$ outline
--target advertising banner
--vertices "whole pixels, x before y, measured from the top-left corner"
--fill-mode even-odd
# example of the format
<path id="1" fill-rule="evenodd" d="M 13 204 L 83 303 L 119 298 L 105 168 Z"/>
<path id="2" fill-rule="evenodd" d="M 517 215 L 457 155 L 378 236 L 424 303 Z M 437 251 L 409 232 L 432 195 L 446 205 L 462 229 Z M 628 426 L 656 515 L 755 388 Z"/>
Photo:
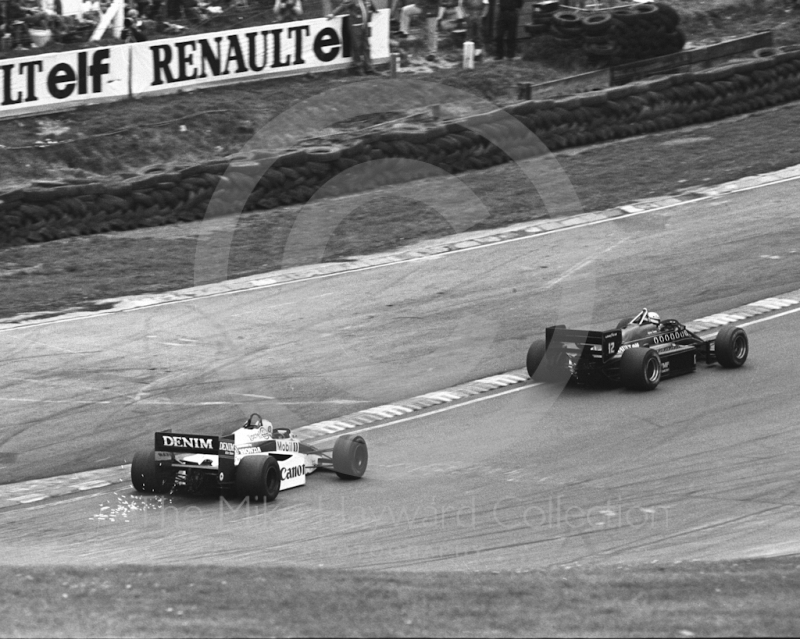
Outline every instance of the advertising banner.
<path id="1" fill-rule="evenodd" d="M 92 103 L 123 98 L 129 96 L 129 61 L 128 46 L 114 46 L 52 53 L 0 60 L 0 118 L 32 113 L 63 110 L 79 104 Z"/>
<path id="2" fill-rule="evenodd" d="M 130 44 L 132 73 L 131 92 L 133 96 L 171 92 L 183 89 L 199 88 L 344 68 L 351 64 L 351 41 L 344 17 L 337 17 L 330 20 L 320 19 L 264 25 L 255 27 Z M 373 61 L 379 63 L 389 60 L 389 10 L 381 10 L 372 18 L 370 40 Z"/>

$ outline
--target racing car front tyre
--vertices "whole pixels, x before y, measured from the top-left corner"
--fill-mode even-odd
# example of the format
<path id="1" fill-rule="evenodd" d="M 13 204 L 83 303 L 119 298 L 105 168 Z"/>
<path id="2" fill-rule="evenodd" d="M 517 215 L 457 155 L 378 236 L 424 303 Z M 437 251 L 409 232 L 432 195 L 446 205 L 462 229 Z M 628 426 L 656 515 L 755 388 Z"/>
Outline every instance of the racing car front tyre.
<path id="1" fill-rule="evenodd" d="M 620 364 L 620 381 L 624 387 L 634 390 L 654 390 L 660 382 L 662 371 L 660 358 L 655 350 L 647 348 L 632 348 L 623 352 Z"/>
<path id="2" fill-rule="evenodd" d="M 134 487 L 138 492 L 161 494 L 168 493 L 172 488 L 174 481 L 172 474 L 161 471 L 155 457 L 155 451 L 151 449 L 144 449 L 135 453 L 131 466 L 131 480 Z"/>
<path id="3" fill-rule="evenodd" d="M 355 435 L 345 435 L 338 438 L 335 442 L 332 454 L 333 468 L 337 475 L 343 479 L 357 479 L 362 477 L 366 471 L 368 460 L 368 452 L 366 442 L 361 436 Z"/>
<path id="4" fill-rule="evenodd" d="M 252 455 L 242 458 L 236 470 L 236 484 L 237 492 L 240 498 L 250 497 L 257 500 L 262 498 L 267 502 L 273 502 L 280 491 L 281 481 L 281 471 L 277 460 L 273 456 Z"/>
<path id="5" fill-rule="evenodd" d="M 736 368 L 742 366 L 745 362 L 747 358 L 749 350 L 749 344 L 747 336 L 745 332 L 741 327 L 733 326 L 724 326 L 719 332 L 715 340 L 715 347 L 716 357 L 721 366 L 728 368 Z"/>

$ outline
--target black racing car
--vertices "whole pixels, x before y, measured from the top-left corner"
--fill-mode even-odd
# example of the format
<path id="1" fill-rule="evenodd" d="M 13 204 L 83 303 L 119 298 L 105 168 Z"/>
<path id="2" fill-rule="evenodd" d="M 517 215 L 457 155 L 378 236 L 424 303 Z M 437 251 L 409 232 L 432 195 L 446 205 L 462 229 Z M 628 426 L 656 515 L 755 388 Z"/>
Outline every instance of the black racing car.
<path id="1" fill-rule="evenodd" d="M 661 320 L 659 316 L 645 309 L 632 318 L 621 321 L 615 330 L 602 331 L 571 330 L 562 325 L 546 327 L 546 338 L 532 343 L 527 354 L 527 370 L 533 380 L 545 382 L 574 382 L 579 384 L 616 383 L 630 389 L 654 390 L 662 379 L 694 371 L 699 358 L 709 364 L 716 362 L 727 368 L 741 367 L 747 359 L 749 348 L 747 335 L 741 327 L 731 325 L 725 326 L 715 333 L 701 336 L 687 329 L 685 325 L 674 319 Z"/>

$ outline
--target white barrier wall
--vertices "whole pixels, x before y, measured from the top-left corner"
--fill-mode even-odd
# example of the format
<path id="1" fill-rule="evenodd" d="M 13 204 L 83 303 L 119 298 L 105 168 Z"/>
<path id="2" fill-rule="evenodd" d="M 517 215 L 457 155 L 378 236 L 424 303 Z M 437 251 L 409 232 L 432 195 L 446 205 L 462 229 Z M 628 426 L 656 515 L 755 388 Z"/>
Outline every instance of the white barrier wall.
<path id="1" fill-rule="evenodd" d="M 129 53 L 126 45 L 45 54 L 33 56 L 0 60 L 0 118 L 43 111 L 54 111 L 75 106 L 82 103 L 119 99 L 129 96 Z"/>
<path id="2" fill-rule="evenodd" d="M 345 68 L 351 63 L 351 44 L 341 16 L 330 20 L 324 18 L 137 43 L 0 60 L 0 119 L 40 112 L 56 112 L 84 104 L 171 92 L 189 88 L 200 88 Z M 389 61 L 389 10 L 382 10 L 373 16 L 370 40 L 373 62 L 381 63 Z"/>
<path id="3" fill-rule="evenodd" d="M 131 44 L 133 74 L 131 92 L 135 96 L 173 91 L 190 87 L 196 88 L 336 69 L 349 66 L 351 56 L 349 32 L 343 29 L 343 18 L 337 17 L 332 20 L 320 19 L 265 25 L 249 29 L 241 29 Z M 371 47 L 375 61 L 389 60 L 389 10 L 384 10 L 375 15 L 372 22 Z"/>

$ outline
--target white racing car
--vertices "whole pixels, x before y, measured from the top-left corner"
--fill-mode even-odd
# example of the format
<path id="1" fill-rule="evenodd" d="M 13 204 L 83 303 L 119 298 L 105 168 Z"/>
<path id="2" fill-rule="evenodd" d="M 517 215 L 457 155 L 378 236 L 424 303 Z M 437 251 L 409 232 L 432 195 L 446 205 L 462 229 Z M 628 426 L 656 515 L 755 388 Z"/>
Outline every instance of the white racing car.
<path id="1" fill-rule="evenodd" d="M 368 459 L 367 445 L 362 437 L 352 434 L 342 435 L 336 439 L 332 448 L 322 449 L 300 442 L 287 428 L 275 428 L 257 414 L 253 414 L 242 427 L 227 436 L 194 435 L 173 433 L 169 430 L 155 432 L 155 448 L 136 452 L 131 467 L 131 481 L 136 491 L 148 493 L 169 493 L 176 492 L 199 493 L 212 489 L 226 492 L 235 491 L 239 496 L 273 501 L 280 491 L 306 484 L 306 476 L 318 469 L 331 470 L 343 479 L 356 479 L 362 477 L 366 470 Z"/>

